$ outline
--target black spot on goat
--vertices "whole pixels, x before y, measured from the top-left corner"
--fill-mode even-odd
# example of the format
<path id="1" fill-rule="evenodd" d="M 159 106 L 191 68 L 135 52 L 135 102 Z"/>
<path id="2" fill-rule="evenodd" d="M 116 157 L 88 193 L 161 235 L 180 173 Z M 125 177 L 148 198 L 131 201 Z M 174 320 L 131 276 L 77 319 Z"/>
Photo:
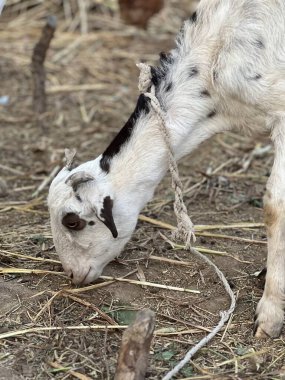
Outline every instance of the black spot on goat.
<path id="1" fill-rule="evenodd" d="M 151 66 L 151 76 L 152 82 L 155 87 L 159 84 L 163 76 L 161 70 L 159 68 Z"/>
<path id="2" fill-rule="evenodd" d="M 172 88 L 173 84 L 172 86 L 172 82 L 170 82 L 166 87 L 166 92 L 169 92 Z"/>
<path id="3" fill-rule="evenodd" d="M 165 67 L 173 63 L 173 59 L 174 61 L 172 54 L 170 53 L 161 52 L 160 55 L 160 64 L 164 67 Z"/>
<path id="4" fill-rule="evenodd" d="M 260 49 L 264 49 L 265 47 L 265 45 L 262 39 L 259 39 L 255 41 L 254 44 L 256 46 Z"/>
<path id="5" fill-rule="evenodd" d="M 103 207 L 101 210 L 100 217 L 102 221 L 107 227 L 111 232 L 114 238 L 117 238 L 118 234 L 116 226 L 114 222 L 112 211 L 113 205 L 113 201 L 110 196 L 106 196 L 103 201 Z"/>
<path id="6" fill-rule="evenodd" d="M 202 90 L 200 94 L 200 96 L 205 97 L 210 97 L 210 95 L 209 91 L 205 89 L 206 90 Z"/>
<path id="7" fill-rule="evenodd" d="M 190 20 L 191 22 L 196 23 L 197 19 L 197 12 L 196 11 L 191 15 Z"/>
<path id="8" fill-rule="evenodd" d="M 212 118 L 216 116 L 217 112 L 214 110 L 210 112 L 207 116 L 207 118 Z"/>
<path id="9" fill-rule="evenodd" d="M 189 76 L 192 77 L 197 76 L 199 72 L 198 68 L 194 66 L 195 67 L 191 67 L 190 69 Z"/>
<path id="10" fill-rule="evenodd" d="M 100 161 L 100 166 L 102 170 L 108 173 L 110 170 L 110 163 L 112 158 L 119 153 L 123 145 L 128 141 L 131 136 L 132 132 L 137 120 L 143 112 L 146 114 L 150 111 L 149 104 L 149 99 L 143 94 L 141 94 L 138 99 L 137 104 L 134 111 L 124 126 L 119 132 L 104 152 Z"/>
<path id="11" fill-rule="evenodd" d="M 217 71 L 215 69 L 213 72 L 213 80 L 214 82 L 217 81 L 218 77 L 219 76 Z"/>

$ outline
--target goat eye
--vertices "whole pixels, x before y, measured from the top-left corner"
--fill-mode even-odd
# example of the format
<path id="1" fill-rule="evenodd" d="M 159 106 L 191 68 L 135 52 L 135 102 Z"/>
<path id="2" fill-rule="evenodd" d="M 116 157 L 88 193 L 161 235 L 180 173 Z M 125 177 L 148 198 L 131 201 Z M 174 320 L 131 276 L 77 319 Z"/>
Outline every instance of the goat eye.
<path id="1" fill-rule="evenodd" d="M 73 213 L 69 213 L 65 215 L 62 220 L 62 224 L 66 227 L 71 230 L 79 231 L 83 229 L 86 225 L 86 221 L 85 220 L 80 218 L 78 214 Z"/>

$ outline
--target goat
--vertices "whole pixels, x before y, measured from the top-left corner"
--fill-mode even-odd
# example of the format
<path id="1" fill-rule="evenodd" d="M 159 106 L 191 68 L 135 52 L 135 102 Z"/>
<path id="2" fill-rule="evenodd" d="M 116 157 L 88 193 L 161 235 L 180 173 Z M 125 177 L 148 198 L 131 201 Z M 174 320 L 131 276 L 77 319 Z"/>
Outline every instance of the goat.
<path id="1" fill-rule="evenodd" d="M 156 95 L 164 111 L 173 151 L 177 160 L 192 152 L 202 142 L 217 133 L 237 128 L 254 132 L 266 131 L 270 134 L 275 150 L 275 158 L 264 199 L 265 219 L 268 235 L 268 254 L 265 290 L 257 308 L 256 319 L 256 336 L 278 337 L 283 327 L 285 300 L 285 46 L 285 0 L 201 0 L 197 10 L 185 23 L 177 39 L 176 47 L 169 53 L 160 55 L 160 65 L 151 69 Z M 147 97 L 141 93 L 134 111 L 127 122 L 102 155 L 73 169 L 68 165 L 60 171 L 51 184 L 48 199 L 54 243 L 65 270 L 76 284 L 87 284 L 100 276 L 104 267 L 121 252 L 134 231 L 140 211 L 152 197 L 156 187 L 167 171 L 167 150 L 158 126 L 157 117 L 151 108 Z"/>

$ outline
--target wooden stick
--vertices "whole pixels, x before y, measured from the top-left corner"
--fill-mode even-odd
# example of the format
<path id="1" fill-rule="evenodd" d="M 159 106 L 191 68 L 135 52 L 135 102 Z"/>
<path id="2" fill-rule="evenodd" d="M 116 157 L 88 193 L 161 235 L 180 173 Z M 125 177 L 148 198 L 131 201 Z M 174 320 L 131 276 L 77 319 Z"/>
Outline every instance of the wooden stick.
<path id="1" fill-rule="evenodd" d="M 148 309 L 146 309 L 137 313 L 134 323 L 127 328 L 123 335 L 121 348 L 119 355 L 117 368 L 114 380 L 144 380 L 148 363 L 148 357 L 155 324 L 155 313 Z"/>
<path id="2" fill-rule="evenodd" d="M 32 57 L 32 64 L 33 86 L 33 105 L 34 111 L 38 114 L 43 114 L 46 110 L 46 98 L 45 83 L 46 75 L 44 65 L 45 60 L 47 51 L 49 47 L 52 38 L 53 38 L 56 26 L 56 18 L 53 16 L 48 16 L 47 22 L 42 31 L 42 34 L 39 41 L 35 46 Z"/>
<path id="3" fill-rule="evenodd" d="M 59 171 L 61 167 L 58 165 L 54 167 L 50 174 L 46 177 L 44 179 L 38 187 L 34 192 L 32 195 L 32 198 L 37 197 L 44 188 L 49 184 Z"/>

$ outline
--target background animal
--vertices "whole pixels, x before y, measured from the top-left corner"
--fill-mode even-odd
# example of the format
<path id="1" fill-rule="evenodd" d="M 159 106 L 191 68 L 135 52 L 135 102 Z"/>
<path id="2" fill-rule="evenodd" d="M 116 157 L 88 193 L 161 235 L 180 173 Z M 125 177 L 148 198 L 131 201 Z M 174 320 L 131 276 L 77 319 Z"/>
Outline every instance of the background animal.
<path id="1" fill-rule="evenodd" d="M 134 0 L 136 1 L 130 0 L 119 0 L 120 13 L 122 18 L 126 23 L 137 26 L 142 28 L 146 28 L 150 18 L 161 10 L 164 4 L 164 0 Z"/>

